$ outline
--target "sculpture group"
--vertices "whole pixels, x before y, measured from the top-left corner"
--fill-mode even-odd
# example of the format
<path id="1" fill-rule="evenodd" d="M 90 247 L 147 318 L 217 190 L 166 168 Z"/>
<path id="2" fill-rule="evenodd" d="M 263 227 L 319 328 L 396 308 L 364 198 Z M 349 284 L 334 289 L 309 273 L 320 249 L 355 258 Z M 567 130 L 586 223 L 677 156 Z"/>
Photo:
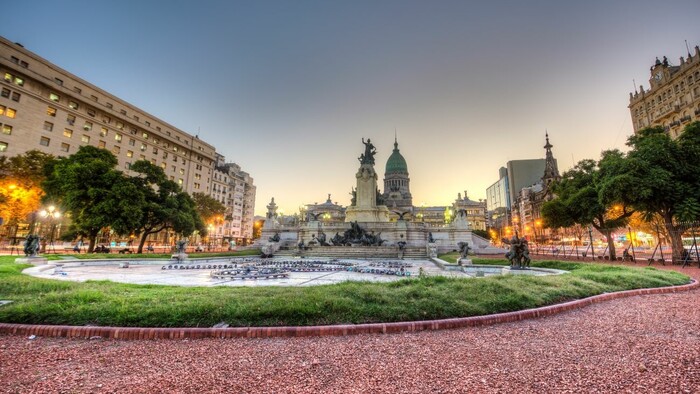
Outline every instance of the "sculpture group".
<path id="1" fill-rule="evenodd" d="M 528 268 L 531 260 L 529 254 L 528 241 L 523 237 L 518 237 L 517 232 L 510 240 L 506 239 L 503 239 L 503 243 L 510 245 L 510 251 L 505 254 L 505 257 L 509 260 L 511 268 L 521 269 Z"/>

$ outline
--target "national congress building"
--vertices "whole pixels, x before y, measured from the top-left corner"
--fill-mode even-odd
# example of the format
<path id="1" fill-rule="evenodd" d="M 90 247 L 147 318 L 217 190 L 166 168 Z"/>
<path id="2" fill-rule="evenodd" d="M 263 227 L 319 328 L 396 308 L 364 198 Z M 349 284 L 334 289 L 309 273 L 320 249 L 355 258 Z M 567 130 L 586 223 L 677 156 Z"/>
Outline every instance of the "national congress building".
<path id="1" fill-rule="evenodd" d="M 251 176 L 234 163 L 226 163 L 224 156 L 217 153 L 214 146 L 148 113 L 72 74 L 27 50 L 21 45 L 0 37 L 0 73 L 3 77 L 0 83 L 0 155 L 15 156 L 35 149 L 58 156 L 67 156 L 76 152 L 80 146 L 90 145 L 109 150 L 117 157 L 120 169 L 129 175 L 132 162 L 139 160 L 147 160 L 163 169 L 169 178 L 177 183 L 188 193 L 200 192 L 212 196 L 228 208 L 225 217 L 211 224 L 213 236 L 223 241 L 247 242 L 252 239 L 255 195 L 256 190 Z"/>

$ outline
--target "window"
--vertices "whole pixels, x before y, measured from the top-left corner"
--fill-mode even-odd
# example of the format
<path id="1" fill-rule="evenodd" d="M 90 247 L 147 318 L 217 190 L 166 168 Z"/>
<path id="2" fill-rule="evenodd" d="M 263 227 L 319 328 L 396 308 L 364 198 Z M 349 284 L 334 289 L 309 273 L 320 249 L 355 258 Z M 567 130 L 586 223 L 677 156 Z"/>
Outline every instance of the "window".
<path id="1" fill-rule="evenodd" d="M 130 158 L 133 157 L 133 151 L 129 150 L 126 155 Z"/>
<path id="2" fill-rule="evenodd" d="M 133 116 L 134 120 L 138 122 L 139 121 L 139 117 L 135 115 Z"/>
<path id="3" fill-rule="evenodd" d="M 113 108 L 113 104 L 111 103 L 106 103 L 106 107 L 111 109 Z"/>
<path id="4" fill-rule="evenodd" d="M 86 135 L 82 135 L 81 140 L 81 142 L 88 144 L 89 144 L 90 140 L 90 136 Z"/>
<path id="5" fill-rule="evenodd" d="M 119 130 L 123 130 L 124 128 L 124 123 L 120 121 L 118 121 L 116 122 L 116 126 Z"/>
<path id="6" fill-rule="evenodd" d="M 120 152 L 120 148 L 119 146 L 115 146 L 114 148 L 113 146 L 112 152 L 114 155 L 118 155 Z"/>
<path id="7" fill-rule="evenodd" d="M 183 185 L 184 181 L 182 178 L 179 178 L 178 180 L 178 184 L 181 185 Z"/>
<path id="8" fill-rule="evenodd" d="M 110 124 L 111 122 L 111 118 L 107 116 L 103 116 L 103 120 L 102 118 L 103 123 Z"/>
<path id="9" fill-rule="evenodd" d="M 54 101 L 55 102 L 59 102 L 60 100 L 60 96 L 55 93 L 51 92 L 50 92 L 49 96 L 50 100 Z"/>
<path id="10" fill-rule="evenodd" d="M 147 122 L 146 120 L 145 125 L 149 127 L 151 126 L 151 123 L 148 121 Z"/>
<path id="11" fill-rule="evenodd" d="M 194 178 L 198 180 L 201 179 L 201 174 L 197 173 L 196 173 L 194 177 Z"/>
<path id="12" fill-rule="evenodd" d="M 143 138 L 147 140 L 148 140 L 148 133 L 144 132 L 142 135 Z"/>
<path id="13" fill-rule="evenodd" d="M 2 127 L 1 132 L 2 130 L 2 134 L 9 135 L 13 134 L 12 133 L 12 127 L 11 125 L 3 124 Z"/>
<path id="14" fill-rule="evenodd" d="M 78 87 L 74 87 L 73 91 L 74 89 L 74 93 L 75 92 L 79 94 L 83 93 L 82 92 L 82 90 Z"/>
<path id="15" fill-rule="evenodd" d="M 1 105 L 0 106 L 0 115 L 3 115 L 5 112 L 6 111 L 6 107 Z"/>
<path id="16" fill-rule="evenodd" d="M 200 184 L 195 182 L 194 184 L 194 188 L 196 189 L 200 189 Z"/>
<path id="17" fill-rule="evenodd" d="M 40 145 L 43 146 L 49 146 L 50 142 L 50 139 L 46 137 L 41 137 L 40 140 Z"/>
<path id="18" fill-rule="evenodd" d="M 153 154 L 157 155 L 158 153 L 158 148 L 155 148 L 154 146 L 153 150 Z"/>
<path id="19" fill-rule="evenodd" d="M 137 129 L 133 127 L 130 127 L 130 132 L 132 135 L 136 135 L 137 131 Z"/>
<path id="20" fill-rule="evenodd" d="M 57 112 L 56 108 L 54 108 L 49 106 L 48 108 L 47 106 L 47 115 L 50 116 L 55 117 Z"/>
<path id="21" fill-rule="evenodd" d="M 73 131 L 69 129 L 64 129 L 63 135 L 66 137 L 71 138 L 72 136 Z"/>
<path id="22" fill-rule="evenodd" d="M 69 152 L 70 146 L 70 145 L 66 143 L 62 143 L 60 149 L 61 151 L 65 152 Z"/>
<path id="23" fill-rule="evenodd" d="M 44 123 L 43 130 L 51 132 L 53 129 L 53 123 L 44 121 Z"/>
<path id="24" fill-rule="evenodd" d="M 168 158 L 168 153 L 166 152 L 164 152 L 163 157 L 164 160 Z"/>
<path id="25" fill-rule="evenodd" d="M 171 171 L 174 172 L 176 171 L 176 166 L 173 165 L 171 168 Z"/>
<path id="26" fill-rule="evenodd" d="M 19 93 L 15 92 L 12 93 L 12 98 L 10 98 L 14 101 L 19 102 L 20 100 L 21 95 Z"/>
<path id="27" fill-rule="evenodd" d="M 131 168 L 131 164 L 130 162 L 126 162 L 124 168 L 128 170 L 132 169 Z"/>
<path id="28" fill-rule="evenodd" d="M 63 84 L 63 80 L 59 79 L 60 78 L 55 78 L 55 82 L 59 85 L 62 86 Z"/>
<path id="29" fill-rule="evenodd" d="M 98 101 L 98 97 L 94 95 L 91 95 L 90 97 L 92 100 L 97 102 Z"/>
<path id="30" fill-rule="evenodd" d="M 140 147 L 140 149 L 142 152 L 146 151 L 147 147 L 145 143 L 144 145 L 143 142 Z"/>
<path id="31" fill-rule="evenodd" d="M 19 59 L 17 57 L 13 56 L 11 56 L 11 61 L 16 64 L 19 64 Z"/>
<path id="32" fill-rule="evenodd" d="M 20 61 L 20 66 L 24 68 L 28 68 L 28 63 L 25 61 Z"/>
<path id="33" fill-rule="evenodd" d="M 84 124 L 83 129 L 86 131 L 91 131 L 94 123 L 86 121 Z"/>
<path id="34" fill-rule="evenodd" d="M 79 104 L 78 103 L 73 101 L 69 101 L 69 107 L 74 110 L 77 110 L 79 108 Z"/>
<path id="35" fill-rule="evenodd" d="M 88 109 L 87 112 L 88 115 L 92 117 L 95 117 L 96 113 L 94 109 Z"/>
<path id="36" fill-rule="evenodd" d="M 19 86 L 23 86 L 24 82 L 25 81 L 21 78 L 13 75 L 9 73 L 5 73 L 4 80 L 10 83 L 14 83 Z"/>
<path id="37" fill-rule="evenodd" d="M 163 163 L 162 162 L 161 167 L 164 171 L 166 167 L 166 165 L 167 164 Z"/>
<path id="38" fill-rule="evenodd" d="M 99 141 L 98 146 L 98 148 L 100 148 L 104 149 L 106 146 L 106 142 L 104 141 Z"/>
<path id="39" fill-rule="evenodd" d="M 106 137 L 108 134 L 108 129 L 104 127 L 101 127 L 100 134 L 101 137 Z"/>
<path id="40" fill-rule="evenodd" d="M 130 139 L 129 141 L 129 145 L 131 146 L 135 146 L 135 141 L 134 139 Z"/>
<path id="41" fill-rule="evenodd" d="M 183 168 L 180 168 L 179 173 L 182 175 L 184 175 L 185 171 Z"/>
<path id="42" fill-rule="evenodd" d="M 116 132 L 114 140 L 120 143 L 121 143 L 122 139 L 122 135 L 118 133 L 117 134 Z"/>
<path id="43" fill-rule="evenodd" d="M 7 108 L 5 115 L 10 118 L 15 118 L 16 116 L 16 110 L 11 108 Z"/>
<path id="44" fill-rule="evenodd" d="M 173 146 L 173 151 L 176 152 L 178 151 L 178 147 L 177 146 Z"/>
<path id="45" fill-rule="evenodd" d="M 156 165 L 156 159 L 154 158 L 152 159 L 151 160 L 151 164 Z"/>
<path id="46" fill-rule="evenodd" d="M 122 110 L 119 112 L 123 115 L 126 115 L 128 113 L 124 110 Z"/>
<path id="47" fill-rule="evenodd" d="M 8 147 L 8 144 L 4 142 L 0 142 L 0 152 L 6 152 Z"/>
<path id="48" fill-rule="evenodd" d="M 6 88 L 2 88 L 2 91 L 0 95 L 3 97 L 8 98 L 10 97 L 10 90 Z"/>
<path id="49" fill-rule="evenodd" d="M 67 115 L 67 116 L 66 120 L 69 125 L 74 125 L 76 118 L 74 115 Z"/>
<path id="50" fill-rule="evenodd" d="M 141 160 L 145 160 L 145 158 L 146 160 L 145 155 L 139 155 L 139 159 Z"/>

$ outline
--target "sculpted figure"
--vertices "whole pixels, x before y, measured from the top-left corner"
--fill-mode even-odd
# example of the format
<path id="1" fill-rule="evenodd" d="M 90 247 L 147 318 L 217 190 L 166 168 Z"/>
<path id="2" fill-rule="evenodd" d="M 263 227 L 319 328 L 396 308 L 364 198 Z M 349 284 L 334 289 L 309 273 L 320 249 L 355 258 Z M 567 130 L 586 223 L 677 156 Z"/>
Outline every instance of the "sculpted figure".
<path id="1" fill-rule="evenodd" d="M 40 240 L 38 235 L 31 234 L 27 236 L 27 237 L 24 243 L 24 252 L 26 256 L 36 256 L 39 249 Z"/>

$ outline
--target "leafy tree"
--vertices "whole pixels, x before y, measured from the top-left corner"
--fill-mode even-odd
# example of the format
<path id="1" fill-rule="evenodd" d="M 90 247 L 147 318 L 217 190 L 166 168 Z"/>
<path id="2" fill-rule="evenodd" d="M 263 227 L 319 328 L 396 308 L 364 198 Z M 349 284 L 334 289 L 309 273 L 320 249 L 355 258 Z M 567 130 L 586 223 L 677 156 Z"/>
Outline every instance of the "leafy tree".
<path id="1" fill-rule="evenodd" d="M 199 215 L 206 223 L 218 221 L 218 218 L 222 218 L 227 208 L 221 203 L 212 197 L 203 193 L 193 193 L 192 198 L 195 202 L 196 210 Z"/>
<path id="2" fill-rule="evenodd" d="M 12 157 L 0 156 L 0 217 L 6 220 L 6 224 L 10 226 L 16 226 L 21 220 L 25 220 L 39 209 L 44 193 L 39 184 L 45 179 L 44 170 L 55 160 L 53 156 L 36 150 L 32 150 L 20 155 Z"/>
<path id="3" fill-rule="evenodd" d="M 648 219 L 657 214 L 661 216 L 667 233 L 670 237 L 674 260 L 681 259 L 683 247 L 682 242 L 682 222 L 699 220 L 700 216 L 700 122 L 695 122 L 688 125 L 680 136 L 674 140 L 660 127 L 649 128 L 641 130 L 635 135 L 629 138 L 627 143 L 632 149 L 627 155 L 624 171 L 628 175 L 619 177 L 617 181 L 623 182 L 626 186 L 625 200 L 641 212 Z"/>
<path id="4" fill-rule="evenodd" d="M 88 253 L 94 250 L 96 238 L 101 229 L 109 226 L 118 234 L 127 234 L 137 228 L 142 216 L 141 209 L 145 202 L 144 195 L 138 184 L 116 169 L 117 160 L 110 151 L 90 146 L 82 146 L 76 153 L 66 158 L 61 158 L 48 169 L 49 173 L 43 184 L 48 197 L 57 200 L 73 216 L 70 230 L 89 239 Z"/>
<path id="5" fill-rule="evenodd" d="M 609 179 L 616 176 L 620 170 L 620 162 L 623 158 L 623 154 L 617 150 L 604 152 L 599 163 L 590 159 L 582 160 L 572 169 L 564 173 L 561 179 L 555 183 L 553 191 L 557 197 L 543 204 L 542 211 L 545 226 L 550 228 L 569 227 L 576 225 L 586 226 L 590 225 L 604 235 L 607 242 L 611 260 L 616 259 L 615 247 L 612 232 L 616 229 L 625 225 L 634 211 L 618 197 L 620 192 L 615 189 L 616 184 Z"/>
<path id="6" fill-rule="evenodd" d="M 145 196 L 145 202 L 142 208 L 142 215 L 137 231 L 140 235 L 140 240 L 137 253 L 142 253 L 145 242 L 148 236 L 169 228 L 186 236 L 191 234 L 196 230 L 205 232 L 205 226 L 195 209 L 195 203 L 186 193 L 182 191 L 179 185 L 173 181 L 169 180 L 162 169 L 144 160 L 136 161 L 130 169 L 138 174 L 133 180 L 139 184 Z"/>

